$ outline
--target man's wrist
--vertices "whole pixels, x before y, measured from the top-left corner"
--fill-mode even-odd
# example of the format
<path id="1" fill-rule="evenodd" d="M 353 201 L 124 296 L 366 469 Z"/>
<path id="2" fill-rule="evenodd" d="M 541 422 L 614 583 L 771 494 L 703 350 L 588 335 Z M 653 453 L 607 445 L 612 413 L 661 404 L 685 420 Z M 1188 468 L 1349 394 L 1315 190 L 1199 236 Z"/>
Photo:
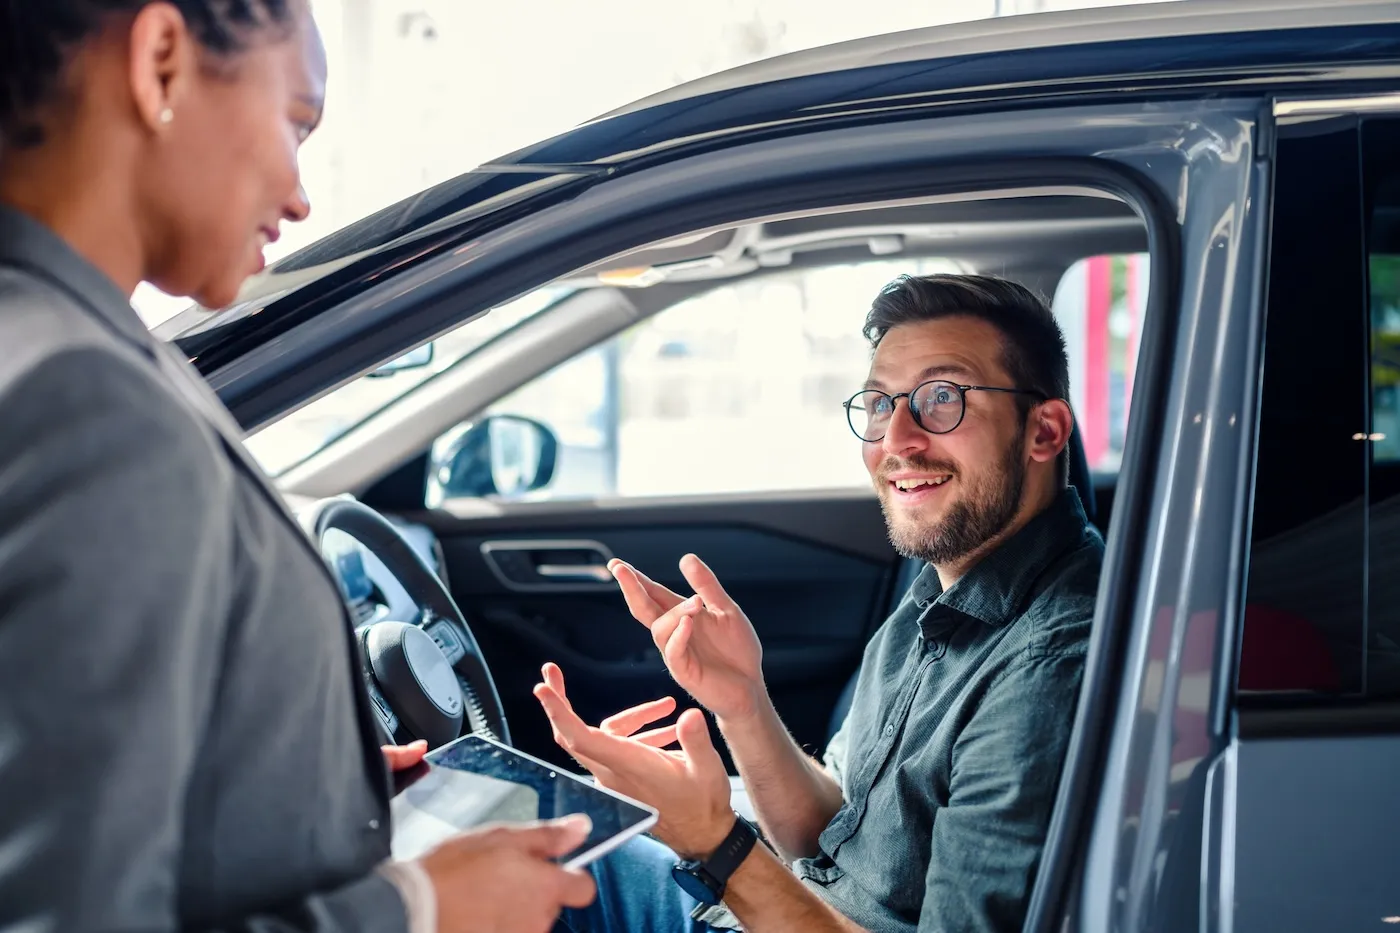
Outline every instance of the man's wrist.
<path id="1" fill-rule="evenodd" d="M 752 698 L 747 709 L 726 716 L 716 715 L 716 724 L 725 736 L 748 733 L 764 728 L 769 720 L 776 716 L 776 710 L 766 689 L 766 684 L 761 681 L 754 687 Z"/>
<path id="2" fill-rule="evenodd" d="M 727 810 L 707 822 L 705 827 L 692 833 L 682 847 L 678 847 L 674 850 L 682 859 L 703 862 L 708 861 L 722 845 L 733 829 L 738 816 L 733 810 Z"/>
<path id="3" fill-rule="evenodd" d="M 760 840 L 756 826 L 734 813 L 728 830 L 718 844 L 704 854 L 689 859 L 685 856 L 673 867 L 673 877 L 682 889 L 702 903 L 712 905 L 722 901 L 729 879 L 749 857 Z"/>

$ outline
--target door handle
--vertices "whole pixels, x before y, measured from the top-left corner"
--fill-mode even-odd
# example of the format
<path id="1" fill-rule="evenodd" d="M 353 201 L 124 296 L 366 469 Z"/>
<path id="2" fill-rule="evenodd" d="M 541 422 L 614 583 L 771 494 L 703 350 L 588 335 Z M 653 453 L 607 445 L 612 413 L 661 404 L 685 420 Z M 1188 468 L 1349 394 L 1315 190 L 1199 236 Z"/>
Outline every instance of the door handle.
<path id="1" fill-rule="evenodd" d="M 605 565 L 578 565 L 542 564 L 535 567 L 535 572 L 543 578 L 565 582 L 584 582 L 611 583 L 614 577 Z"/>
<path id="2" fill-rule="evenodd" d="M 483 542 L 480 546 L 481 554 L 488 566 L 506 588 L 518 591 L 597 591 L 614 586 L 614 579 L 607 567 L 613 556 L 610 550 L 600 542 L 589 540 L 535 540 L 513 539 Z"/>

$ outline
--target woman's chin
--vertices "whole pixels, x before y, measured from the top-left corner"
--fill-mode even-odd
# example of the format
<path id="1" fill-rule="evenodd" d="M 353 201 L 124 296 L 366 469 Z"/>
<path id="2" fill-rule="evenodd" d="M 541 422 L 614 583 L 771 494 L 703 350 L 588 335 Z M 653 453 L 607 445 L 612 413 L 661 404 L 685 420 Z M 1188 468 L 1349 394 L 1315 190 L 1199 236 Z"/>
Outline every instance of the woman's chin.
<path id="1" fill-rule="evenodd" d="M 216 282 L 211 283 L 195 291 L 191 297 L 203 307 L 212 310 L 221 310 L 236 302 L 240 294 L 243 285 L 250 276 L 230 276 Z"/>

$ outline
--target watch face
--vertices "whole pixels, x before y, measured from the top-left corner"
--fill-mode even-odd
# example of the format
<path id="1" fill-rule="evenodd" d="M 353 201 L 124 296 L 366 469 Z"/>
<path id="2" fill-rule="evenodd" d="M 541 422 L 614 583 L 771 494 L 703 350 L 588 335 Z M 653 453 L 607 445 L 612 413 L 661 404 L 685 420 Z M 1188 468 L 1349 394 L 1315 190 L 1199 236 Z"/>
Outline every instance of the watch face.
<path id="1" fill-rule="evenodd" d="M 673 879 L 682 890 L 702 903 L 711 905 L 718 902 L 718 892 L 708 884 L 705 876 L 704 869 L 697 865 L 682 864 L 675 866 L 672 870 Z"/>

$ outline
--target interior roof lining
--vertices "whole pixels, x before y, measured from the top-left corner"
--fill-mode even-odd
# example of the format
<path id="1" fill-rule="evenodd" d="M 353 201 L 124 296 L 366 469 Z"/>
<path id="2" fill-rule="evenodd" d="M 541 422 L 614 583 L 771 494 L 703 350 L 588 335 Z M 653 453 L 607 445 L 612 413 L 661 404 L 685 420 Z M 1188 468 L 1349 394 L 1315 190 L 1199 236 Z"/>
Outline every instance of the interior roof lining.
<path id="1" fill-rule="evenodd" d="M 771 240 L 778 249 L 819 246 L 821 241 L 871 235 L 868 228 L 880 227 L 886 234 L 905 227 L 912 234 L 932 235 L 938 229 L 957 234 L 946 236 L 947 247 L 938 253 L 952 258 L 985 252 L 988 240 L 1044 241 L 1128 229 L 1140 229 L 1143 221 L 1132 206 L 1104 191 L 1069 186 L 968 193 L 848 206 L 761 218 L 745 223 L 711 228 L 613 256 L 582 269 L 566 279 L 579 285 L 603 272 L 702 260 L 717 256 L 729 263 L 745 254 L 759 254 Z"/>

